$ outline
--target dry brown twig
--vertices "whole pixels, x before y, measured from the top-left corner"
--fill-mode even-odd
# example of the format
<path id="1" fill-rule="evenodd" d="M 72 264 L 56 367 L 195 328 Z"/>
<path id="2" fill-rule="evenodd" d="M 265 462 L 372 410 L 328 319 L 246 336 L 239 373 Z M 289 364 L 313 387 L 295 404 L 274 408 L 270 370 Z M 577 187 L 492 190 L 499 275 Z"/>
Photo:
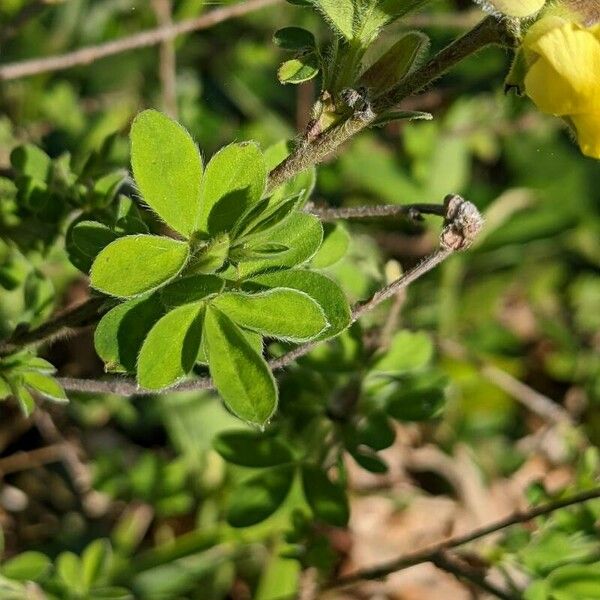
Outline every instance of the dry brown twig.
<path id="1" fill-rule="evenodd" d="M 435 562 L 436 557 L 442 555 L 448 551 L 475 541 L 514 525 L 526 523 L 538 517 L 548 515 L 558 510 L 582 504 L 586 502 L 600 498 L 600 487 L 585 492 L 524 511 L 517 512 L 505 518 L 462 535 L 450 538 L 442 542 L 421 550 L 416 551 L 374 567 L 361 570 L 339 578 L 328 585 L 324 589 L 335 589 L 350 586 L 365 580 L 376 580 L 381 579 L 395 572 L 428 562 Z"/>
<path id="2" fill-rule="evenodd" d="M 125 52 L 155 45 L 171 40 L 181 35 L 209 28 L 228 20 L 274 5 L 282 0 L 249 0 L 233 5 L 215 9 L 199 17 L 187 20 L 171 25 L 167 25 L 101 44 L 87 47 L 61 55 L 27 60 L 0 66 L 0 81 L 8 81 L 45 73 L 63 70 L 83 65 L 88 65 L 98 60 Z"/>
<path id="3" fill-rule="evenodd" d="M 172 38 L 161 42 L 159 49 L 159 78 L 161 83 L 162 103 L 163 109 L 165 113 L 174 119 L 178 119 L 178 113 L 176 87 L 176 55 L 174 41 Z M 171 0 L 152 0 L 152 6 L 156 15 L 159 26 L 164 27 L 169 27 L 173 25 L 172 16 L 172 5 Z"/>

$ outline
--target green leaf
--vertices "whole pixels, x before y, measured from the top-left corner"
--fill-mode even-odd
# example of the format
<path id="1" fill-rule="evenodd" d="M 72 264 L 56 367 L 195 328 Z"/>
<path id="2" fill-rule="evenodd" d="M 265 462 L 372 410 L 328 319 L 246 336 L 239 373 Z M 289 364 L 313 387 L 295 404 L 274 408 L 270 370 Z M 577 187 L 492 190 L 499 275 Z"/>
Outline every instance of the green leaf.
<path id="1" fill-rule="evenodd" d="M 191 371 L 198 357 L 202 332 L 202 320 L 204 303 L 184 305 L 171 311 L 161 318 L 151 329 L 142 346 L 138 360 L 137 377 L 139 384 L 146 389 L 155 390 L 163 389 L 179 381 Z"/>
<path id="2" fill-rule="evenodd" d="M 239 329 L 229 318 L 219 311 L 209 306 L 206 313 L 204 329 L 204 342 L 209 361 L 209 369 L 218 391 L 231 411 L 243 420 L 262 426 L 272 415 L 276 409 L 278 396 L 277 389 L 273 376 L 264 358 L 258 354 Z"/>
<path id="3" fill-rule="evenodd" d="M 548 578 L 548 582 L 552 593 L 552 598 L 556 600 L 593 600 L 599 597 L 600 583 L 600 563 L 585 565 L 577 565 L 575 564 L 562 566 L 552 572 Z"/>
<path id="4" fill-rule="evenodd" d="M 135 372 L 139 352 L 146 337 L 153 326 L 165 313 L 164 306 L 157 295 L 150 295 L 132 299 L 117 306 L 104 315 L 98 324 L 94 336 L 94 342 L 96 351 L 105 364 L 108 371 L 116 371 Z"/>
<path id="5" fill-rule="evenodd" d="M 378 412 L 371 413 L 358 430 L 358 443 L 365 445 L 377 451 L 383 450 L 391 446 L 394 442 L 396 434 L 388 418 L 384 413 Z"/>
<path id="6" fill-rule="evenodd" d="M 384 113 L 373 122 L 373 127 L 382 126 L 398 120 L 405 120 L 410 121 L 421 120 L 428 121 L 433 120 L 433 116 L 431 113 L 419 111 L 391 111 Z"/>
<path id="7" fill-rule="evenodd" d="M 299 51 L 309 49 L 313 49 L 316 45 L 315 39 L 313 34 L 305 29 L 297 27 L 288 27 L 277 30 L 273 37 L 273 42 L 279 47 L 285 50 L 292 51 Z"/>
<path id="8" fill-rule="evenodd" d="M 367 448 L 357 448 L 351 452 L 352 455 L 356 462 L 364 469 L 375 474 L 383 474 L 387 473 L 389 469 L 388 465 L 373 452 Z"/>
<path id="9" fill-rule="evenodd" d="M 51 376 L 37 372 L 31 371 L 33 372 L 28 372 L 23 375 L 23 382 L 28 386 L 43 396 L 55 402 L 68 402 L 68 398 L 62 386 Z"/>
<path id="10" fill-rule="evenodd" d="M 50 559 L 45 555 L 39 552 L 29 551 L 20 554 L 4 562 L 0 568 L 0 573 L 2 576 L 12 580 L 25 582 L 26 581 L 37 581 L 47 573 L 51 565 Z"/>
<path id="11" fill-rule="evenodd" d="M 52 374 L 56 372 L 56 368 L 49 362 L 41 358 L 36 356 L 30 355 L 20 367 L 19 366 L 20 370 L 30 370 L 37 371 L 48 374 Z"/>
<path id="12" fill-rule="evenodd" d="M 214 235 L 229 230 L 243 213 L 253 204 L 261 200 L 266 184 L 267 172 L 264 157 L 258 145 L 252 142 L 245 142 L 226 146 L 213 156 L 206 169 L 201 188 L 201 205 L 198 223 L 198 230 Z"/>
<path id="13" fill-rule="evenodd" d="M 81 576 L 81 562 L 78 556 L 71 552 L 63 552 L 58 557 L 56 563 L 57 572 L 59 576 L 70 591 L 76 594 L 84 590 L 83 583 Z"/>
<path id="14" fill-rule="evenodd" d="M 319 304 L 329 324 L 329 328 L 324 331 L 317 339 L 325 339 L 335 336 L 349 326 L 351 319 L 351 311 L 345 294 L 337 284 L 325 275 L 313 271 L 299 270 L 287 270 L 263 274 L 253 278 L 247 283 L 254 283 L 271 288 L 290 288 L 304 292 Z"/>
<path id="15" fill-rule="evenodd" d="M 51 159 L 43 150 L 32 144 L 25 144 L 16 148 L 11 152 L 10 159 L 11 164 L 18 173 L 33 180 L 43 182 L 49 178 L 52 165 Z"/>
<path id="16" fill-rule="evenodd" d="M 347 230 L 343 225 L 339 224 L 326 223 L 324 226 L 324 239 L 321 247 L 311 261 L 311 266 L 317 269 L 322 269 L 333 265 L 340 261 L 346 255 L 350 242 L 350 236 Z"/>
<path id="17" fill-rule="evenodd" d="M 389 348 L 380 358 L 376 360 L 369 372 L 373 374 L 385 374 L 396 375 L 424 368 L 430 362 L 433 355 L 433 345 L 428 335 L 423 332 L 412 332 L 404 330 L 398 333 L 393 337 Z"/>
<path id="18" fill-rule="evenodd" d="M 212 301 L 212 305 L 224 313 L 237 324 L 266 336 L 298 342 L 311 340 L 320 334 L 328 325 L 323 311 L 316 301 L 303 292 L 296 290 L 280 288 L 254 294 L 248 294 L 237 292 L 231 292 L 223 293 Z"/>
<path id="19" fill-rule="evenodd" d="M 271 556 L 262 571 L 255 595 L 253 600 L 293 600 L 299 597 L 299 592 L 300 576 L 302 569 L 301 563 L 296 558 L 287 558 L 282 555 L 286 548 L 286 544 L 280 543 L 275 545 L 271 552 Z"/>
<path id="20" fill-rule="evenodd" d="M 390 24 L 402 16 L 427 4 L 431 0 L 369 0 L 357 20 L 359 24 L 357 34 L 364 46 L 368 46 L 377 36 L 382 28 Z"/>
<path id="21" fill-rule="evenodd" d="M 409 32 L 404 35 L 360 76 L 360 84 L 372 90 L 376 95 L 384 92 L 400 82 L 405 76 L 420 66 L 426 56 L 429 45 L 429 38 L 421 32 Z"/>
<path id="22" fill-rule="evenodd" d="M 236 488 L 235 492 L 230 498 L 227 514 L 227 521 L 234 527 L 248 527 L 263 521 L 274 513 L 283 503 L 290 491 L 295 475 L 295 468 L 291 465 L 284 465 L 267 469 L 246 480 Z"/>
<path id="23" fill-rule="evenodd" d="M 241 332 L 256 353 L 262 356 L 264 348 L 263 336 L 253 331 L 242 329 L 241 328 Z M 198 358 L 197 362 L 204 365 L 208 366 L 208 359 L 206 352 L 205 345 L 201 344 L 200 352 Z"/>
<path id="24" fill-rule="evenodd" d="M 70 260 L 79 269 L 88 273 L 95 258 L 100 252 L 103 249 L 118 238 L 119 236 L 107 226 L 101 223 L 93 221 L 79 221 L 68 231 L 66 244 Z"/>
<path id="25" fill-rule="evenodd" d="M 353 39 L 355 12 L 353 0 L 311 0 L 313 4 L 317 7 L 324 16 L 326 20 L 333 28 L 337 32 L 347 39 Z"/>
<path id="26" fill-rule="evenodd" d="M 297 57 L 284 62 L 279 68 L 277 74 L 280 83 L 285 84 L 299 84 L 310 80 L 317 76 L 319 72 L 319 60 L 316 52 L 309 52 Z"/>
<path id="27" fill-rule="evenodd" d="M 302 468 L 302 479 L 304 494 L 308 503 L 316 518 L 336 527 L 346 527 L 349 517 L 349 507 L 347 497 L 344 490 L 341 486 L 330 481 L 326 474 L 320 468 L 305 464 Z"/>
<path id="28" fill-rule="evenodd" d="M 292 462 L 293 455 L 289 447 L 279 438 L 251 431 L 241 430 L 237 431 L 226 431 L 217 436 L 213 442 L 214 448 L 227 462 L 241 466 L 255 468 L 264 468 Z"/>
<path id="29" fill-rule="evenodd" d="M 120 238 L 110 244 L 100 252 L 92 266 L 90 280 L 92 287 L 110 295 L 118 297 L 132 297 L 154 289 L 174 278 L 185 266 L 189 253 L 188 244 L 167 237 L 147 235 L 134 235 Z"/>
<path id="30" fill-rule="evenodd" d="M 110 542 L 105 539 L 98 539 L 89 544 L 84 551 L 81 558 L 82 573 L 81 571 L 82 582 L 87 590 L 98 583 L 107 572 L 111 558 L 111 549 Z"/>
<path id="31" fill-rule="evenodd" d="M 314 216 L 299 212 L 294 214 L 281 225 L 271 230 L 269 239 L 273 243 L 279 243 L 289 246 L 290 250 L 275 257 L 253 261 L 245 262 L 239 266 L 238 271 L 240 277 L 245 277 L 281 267 L 293 267 L 304 263 L 314 256 L 322 243 L 323 235 L 323 229 L 320 221 Z"/>
<path id="32" fill-rule="evenodd" d="M 198 149 L 191 136 L 181 125 L 155 110 L 146 110 L 138 115 L 134 121 L 131 130 L 131 152 L 134 177 L 144 201 L 172 228 L 188 238 L 197 228 L 200 210 L 200 188 L 202 176 L 202 160 Z"/>
<path id="33" fill-rule="evenodd" d="M 13 388 L 15 396 L 19 405 L 24 416 L 27 417 L 31 415 L 35 408 L 35 401 L 32 395 L 28 390 L 28 389 L 20 385 L 18 385 Z"/>
<path id="34" fill-rule="evenodd" d="M 438 416 L 444 406 L 445 400 L 445 394 L 443 389 L 437 387 L 426 389 L 405 390 L 401 387 L 397 392 L 392 394 L 388 401 L 387 410 L 388 414 L 399 421 L 416 422 L 428 420 Z"/>
<path id="35" fill-rule="evenodd" d="M 5 379 L 0 376 L 0 400 L 4 400 L 13 395 L 13 392 L 9 384 Z"/>
<path id="36" fill-rule="evenodd" d="M 168 307 L 173 307 L 202 300 L 214 294 L 221 292 L 225 284 L 224 280 L 216 276 L 200 274 L 180 278 L 164 287 L 160 291 L 160 296 L 163 303 Z"/>

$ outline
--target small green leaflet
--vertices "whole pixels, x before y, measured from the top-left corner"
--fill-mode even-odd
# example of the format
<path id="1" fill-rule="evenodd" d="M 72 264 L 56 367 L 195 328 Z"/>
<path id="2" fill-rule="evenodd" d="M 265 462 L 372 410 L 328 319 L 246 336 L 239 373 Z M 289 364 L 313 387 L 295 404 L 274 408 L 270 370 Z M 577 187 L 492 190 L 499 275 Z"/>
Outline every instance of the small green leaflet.
<path id="1" fill-rule="evenodd" d="M 214 300 L 212 304 L 239 325 L 267 336 L 298 342 L 311 340 L 320 334 L 328 325 L 322 309 L 315 301 L 306 294 L 297 290 L 280 288 L 257 294 L 247 294 L 235 292 L 223 293 Z"/>
<path id="2" fill-rule="evenodd" d="M 202 331 L 202 318 L 204 310 L 204 303 L 197 303 L 184 305 L 171 311 L 159 320 L 150 331 L 142 346 L 138 361 L 138 382 L 144 388 L 152 390 L 160 390 L 172 385 L 179 381 L 191 371 L 197 359 L 200 347 Z"/>
<path id="3" fill-rule="evenodd" d="M 133 122 L 130 134 L 133 174 L 144 201 L 171 227 L 187 238 L 197 229 L 198 216 L 200 209 L 200 186 L 203 168 L 199 150 L 188 132 L 178 123 L 170 119 L 158 111 L 146 110 L 139 114 Z"/>
<path id="4" fill-rule="evenodd" d="M 110 295 L 125 298 L 135 296 L 154 289 L 174 278 L 184 267 L 188 259 L 189 249 L 187 243 L 161 236 L 143 235 L 136 235 L 119 238 L 100 251 L 93 264 L 90 275 L 91 287 Z"/>
<path id="5" fill-rule="evenodd" d="M 210 305 L 206 312 L 203 341 L 208 357 L 210 373 L 218 391 L 231 411 L 242 419 L 260 426 L 264 425 L 273 414 L 277 406 L 278 394 L 274 378 L 264 358 L 258 354 L 244 336 L 241 330 L 224 314 Z"/>

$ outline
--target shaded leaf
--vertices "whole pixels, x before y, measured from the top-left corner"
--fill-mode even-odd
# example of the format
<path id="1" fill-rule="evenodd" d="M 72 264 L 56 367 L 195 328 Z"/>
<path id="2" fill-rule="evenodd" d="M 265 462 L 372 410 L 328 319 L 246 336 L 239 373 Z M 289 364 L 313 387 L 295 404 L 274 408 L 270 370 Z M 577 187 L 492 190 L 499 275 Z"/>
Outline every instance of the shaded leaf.
<path id="1" fill-rule="evenodd" d="M 444 405 L 445 401 L 444 389 L 435 387 L 437 388 L 406 390 L 401 388 L 388 399 L 387 410 L 388 414 L 397 420 L 410 422 L 415 421 L 424 421 L 438 416 Z"/>
<path id="2" fill-rule="evenodd" d="M 227 462 L 246 467 L 261 468 L 274 466 L 291 462 L 293 459 L 293 455 L 289 447 L 279 438 L 255 432 L 241 430 L 225 432 L 216 437 L 213 443 L 215 449 Z"/>
<path id="3" fill-rule="evenodd" d="M 105 364 L 108 371 L 118 371 L 135 372 L 139 352 L 146 337 L 152 327 L 165 313 L 164 306 L 156 294 L 132 299 L 117 306 L 111 310 L 101 319 L 96 328 L 94 336 L 94 343 L 96 351 Z"/>
<path id="4" fill-rule="evenodd" d="M 316 518 L 336 527 L 342 527 L 346 526 L 349 518 L 349 506 L 345 491 L 341 486 L 330 481 L 326 474 L 319 468 L 309 465 L 302 466 L 302 479 L 304 495 Z"/>
<path id="5" fill-rule="evenodd" d="M 277 30 L 273 37 L 273 42 L 279 47 L 285 50 L 292 51 L 299 51 L 307 49 L 313 49 L 316 45 L 315 38 L 311 32 L 305 29 L 297 27 L 288 27 Z"/>
<path id="6" fill-rule="evenodd" d="M 244 481 L 230 498 L 227 514 L 227 520 L 234 527 L 248 527 L 261 522 L 270 516 L 282 505 L 289 493 L 295 476 L 295 467 L 290 465 L 284 465 L 267 469 Z"/>
<path id="7" fill-rule="evenodd" d="M 250 142 L 227 145 L 213 156 L 206 169 L 201 188 L 201 202 L 198 229 L 213 235 L 229 230 L 246 210 L 261 199 L 266 185 L 267 171 L 263 155 L 257 144 Z"/>
<path id="8" fill-rule="evenodd" d="M 269 238 L 270 242 L 283 244 L 289 246 L 290 250 L 275 257 L 245 262 L 239 266 L 238 271 L 241 278 L 280 267 L 292 267 L 305 263 L 316 253 L 322 243 L 323 235 L 323 229 L 320 221 L 316 217 L 304 213 L 296 212 L 282 224 L 272 229 Z"/>
<path id="9" fill-rule="evenodd" d="M 219 293 L 224 287 L 224 280 L 216 276 L 210 275 L 198 274 L 177 279 L 160 290 L 160 298 L 167 307 L 171 307 L 202 300 L 211 295 Z"/>

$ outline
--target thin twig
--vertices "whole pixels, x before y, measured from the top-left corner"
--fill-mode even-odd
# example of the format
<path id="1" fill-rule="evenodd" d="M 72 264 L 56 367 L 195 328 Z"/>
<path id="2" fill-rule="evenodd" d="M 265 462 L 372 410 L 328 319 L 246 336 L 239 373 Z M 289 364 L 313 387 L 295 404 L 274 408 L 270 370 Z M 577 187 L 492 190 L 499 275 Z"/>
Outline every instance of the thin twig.
<path id="1" fill-rule="evenodd" d="M 73 442 L 66 439 L 60 431 L 49 413 L 39 408 L 33 414 L 33 418 L 40 433 L 47 442 L 60 446 L 61 450 L 60 458 L 69 474 L 73 485 L 82 498 L 82 505 L 90 515 L 97 516 L 103 513 L 108 505 L 108 498 L 92 488 L 92 475 L 89 468 L 80 457 L 80 450 Z"/>
<path id="2" fill-rule="evenodd" d="M 389 348 L 393 336 L 398 328 L 402 309 L 407 297 L 406 290 L 402 290 L 396 293 L 394 300 L 391 306 L 384 324 L 379 335 L 379 339 L 378 344 L 379 348 L 386 350 Z"/>
<path id="3" fill-rule="evenodd" d="M 165 113 L 174 119 L 178 119 L 178 113 L 176 89 L 176 55 L 174 41 L 173 39 L 161 41 L 159 49 L 159 77 L 161 82 L 162 104 Z M 152 0 L 152 4 L 159 26 L 164 27 L 172 26 L 172 7 L 171 0 Z"/>
<path id="4" fill-rule="evenodd" d="M 459 344 L 450 340 L 440 340 L 440 347 L 447 354 L 455 358 L 471 360 L 478 368 L 483 377 L 515 399 L 533 413 L 545 420 L 556 424 L 573 423 L 573 419 L 566 410 L 546 396 L 537 391 L 496 366 L 469 355 L 468 351 Z"/>
<path id="5" fill-rule="evenodd" d="M 88 65 L 100 59 L 132 50 L 155 45 L 187 33 L 207 29 L 230 19 L 244 15 L 275 4 L 281 0 L 249 0 L 233 5 L 216 9 L 199 17 L 179 22 L 170 26 L 164 26 L 101 44 L 87 47 L 61 55 L 27 60 L 0 66 L 0 81 L 12 80 L 35 75 L 67 69 L 82 65 Z"/>
<path id="6" fill-rule="evenodd" d="M 60 461 L 64 450 L 62 443 L 57 443 L 26 452 L 25 451 L 17 452 L 7 457 L 0 459 L 0 477 L 10 473 L 16 472 L 41 466 L 48 463 Z"/>
<path id="7" fill-rule="evenodd" d="M 444 217 L 446 213 L 445 207 L 440 204 L 413 204 L 411 205 L 371 205 L 356 207 L 328 208 L 323 208 L 316 206 L 312 206 L 308 211 L 323 221 L 333 221 L 341 219 L 359 219 L 385 217 L 399 216 L 417 220 L 422 215 L 429 214 Z"/>
<path id="8" fill-rule="evenodd" d="M 86 326 L 95 322 L 112 304 L 105 298 L 94 297 L 60 314 L 53 319 L 44 323 L 38 327 L 30 330 L 22 328 L 17 328 L 11 337 L 0 344 L 0 355 L 14 352 L 25 346 L 29 346 L 48 342 L 65 335 L 75 328 Z"/>
<path id="9" fill-rule="evenodd" d="M 515 600 L 515 596 L 502 589 L 490 583 L 475 570 L 467 565 L 462 564 L 456 557 L 452 557 L 448 552 L 441 552 L 432 556 L 431 562 L 440 569 L 453 575 L 460 580 L 464 580 L 498 598 L 502 600 Z"/>
<path id="10" fill-rule="evenodd" d="M 545 516 L 561 509 L 581 504 L 591 500 L 600 499 L 600 488 L 596 488 L 568 498 L 556 501 L 521 512 L 514 513 L 508 517 L 481 528 L 476 529 L 464 535 L 454 537 L 432 546 L 400 557 L 377 566 L 355 572 L 331 582 L 325 589 L 339 588 L 354 584 L 364 580 L 375 580 L 383 578 L 395 572 L 420 564 L 433 561 L 436 556 L 445 551 L 470 543 L 514 525 L 526 523 L 538 517 Z"/>

